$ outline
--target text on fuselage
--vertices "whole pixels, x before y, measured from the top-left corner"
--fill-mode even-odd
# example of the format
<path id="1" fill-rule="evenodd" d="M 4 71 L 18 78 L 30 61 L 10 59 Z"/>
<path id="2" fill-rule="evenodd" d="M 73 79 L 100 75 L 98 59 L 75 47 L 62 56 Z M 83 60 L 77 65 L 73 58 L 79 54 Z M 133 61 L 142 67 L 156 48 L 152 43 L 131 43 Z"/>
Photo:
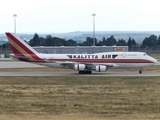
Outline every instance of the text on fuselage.
<path id="1" fill-rule="evenodd" d="M 108 55 L 104 54 L 106 55 L 66 55 L 71 59 L 114 59 L 119 55 Z"/>

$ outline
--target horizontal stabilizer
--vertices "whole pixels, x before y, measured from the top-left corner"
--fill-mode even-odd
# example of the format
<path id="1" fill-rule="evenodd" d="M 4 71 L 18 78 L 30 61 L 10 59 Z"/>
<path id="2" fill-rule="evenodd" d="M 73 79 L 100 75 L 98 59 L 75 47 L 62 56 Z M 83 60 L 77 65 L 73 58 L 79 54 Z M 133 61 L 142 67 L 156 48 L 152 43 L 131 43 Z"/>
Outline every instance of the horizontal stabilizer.
<path id="1" fill-rule="evenodd" d="M 30 59 L 30 57 L 19 56 L 11 55 L 10 56 L 14 58 L 26 59 Z"/>

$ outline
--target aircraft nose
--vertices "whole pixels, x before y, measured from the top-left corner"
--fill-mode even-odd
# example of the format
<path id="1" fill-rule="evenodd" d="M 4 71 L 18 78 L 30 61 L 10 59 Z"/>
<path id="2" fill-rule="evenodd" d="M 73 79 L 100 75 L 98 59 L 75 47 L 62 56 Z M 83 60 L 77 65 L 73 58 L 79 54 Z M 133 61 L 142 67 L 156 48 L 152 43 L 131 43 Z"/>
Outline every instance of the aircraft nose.
<path id="1" fill-rule="evenodd" d="M 156 64 L 158 61 L 157 60 L 153 58 L 153 62 Z"/>

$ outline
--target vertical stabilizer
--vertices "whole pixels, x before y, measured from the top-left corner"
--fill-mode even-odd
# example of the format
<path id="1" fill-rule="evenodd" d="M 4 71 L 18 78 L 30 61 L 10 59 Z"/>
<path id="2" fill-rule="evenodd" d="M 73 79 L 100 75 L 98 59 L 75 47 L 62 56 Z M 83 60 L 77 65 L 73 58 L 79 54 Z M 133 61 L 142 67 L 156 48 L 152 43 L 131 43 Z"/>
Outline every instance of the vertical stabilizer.
<path id="1" fill-rule="evenodd" d="M 31 47 L 24 41 L 19 37 L 15 34 L 13 33 L 6 33 L 6 35 L 8 39 L 11 46 L 13 52 L 15 56 L 28 57 L 30 57 L 32 59 L 41 59 L 37 56 L 38 52 L 36 51 Z"/>

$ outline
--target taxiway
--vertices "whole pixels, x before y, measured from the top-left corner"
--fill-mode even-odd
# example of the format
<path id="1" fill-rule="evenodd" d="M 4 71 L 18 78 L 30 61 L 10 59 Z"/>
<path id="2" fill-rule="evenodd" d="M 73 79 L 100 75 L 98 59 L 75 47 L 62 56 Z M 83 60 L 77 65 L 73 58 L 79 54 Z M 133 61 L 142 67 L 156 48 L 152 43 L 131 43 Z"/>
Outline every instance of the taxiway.
<path id="1" fill-rule="evenodd" d="M 38 73 L 36 72 L 0 72 L 0 76 L 82 76 L 80 77 L 84 76 L 82 77 L 88 76 L 92 77 L 99 76 L 105 76 L 105 77 L 109 76 L 107 77 L 114 76 L 112 77 L 117 76 L 131 76 L 136 77 L 153 76 L 151 77 L 156 76 L 160 76 L 160 73 L 145 73 L 141 74 L 137 73 L 106 73 L 108 72 L 104 73 L 98 73 L 86 74 L 70 73 L 63 73 L 57 72 L 59 73 L 47 72 L 42 72 L 44 73 L 40 72 Z"/>
<path id="2" fill-rule="evenodd" d="M 42 72 L 44 73 L 36 72 L 0 72 L 0 76 L 107 76 L 105 77 L 110 76 L 139 76 L 137 77 L 146 76 L 160 76 L 160 73 L 147 73 L 143 72 L 143 74 L 139 74 L 138 72 L 136 73 L 123 73 L 125 72 L 119 73 L 100 73 L 84 74 L 78 74 L 77 72 L 73 73 L 62 73 L 56 72 L 58 73 L 48 72 Z M 34 64 L 24 62 L 14 61 L 8 61 L 6 62 L 0 61 L 0 67 L 1 69 L 6 68 L 30 68 L 41 67 L 45 67 L 43 66 L 42 66 Z M 155 65 L 160 65 L 160 62 L 159 62 Z"/>

